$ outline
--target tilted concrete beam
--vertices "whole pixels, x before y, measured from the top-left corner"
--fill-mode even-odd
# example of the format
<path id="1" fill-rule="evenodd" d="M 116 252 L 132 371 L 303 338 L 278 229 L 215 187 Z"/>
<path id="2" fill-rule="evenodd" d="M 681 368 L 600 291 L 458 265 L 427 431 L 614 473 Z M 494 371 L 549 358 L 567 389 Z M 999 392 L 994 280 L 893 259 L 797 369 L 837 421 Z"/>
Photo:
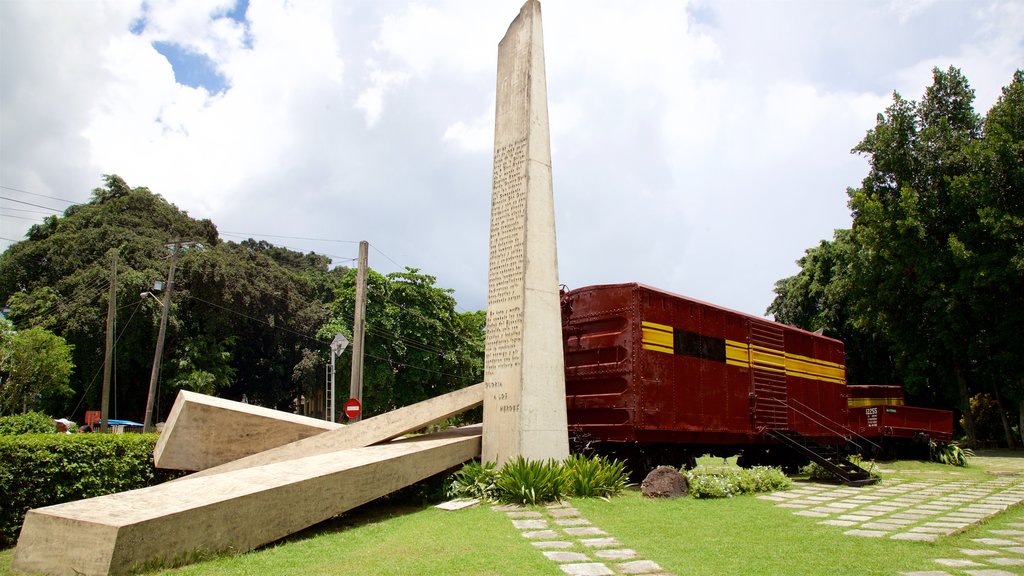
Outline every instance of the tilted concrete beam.
<path id="1" fill-rule="evenodd" d="M 160 468 L 195 471 L 205 469 L 328 431 L 339 429 L 344 425 L 183 390 L 179 392 L 154 451 L 155 465 Z"/>
<path id="2" fill-rule="evenodd" d="M 37 509 L 28 511 L 13 558 L 13 570 L 56 575 L 106 576 L 130 573 L 141 568 L 187 563 L 202 553 L 227 551 L 242 552 L 264 545 L 478 456 L 481 444 L 479 425 L 375 446 L 325 453 L 203 477 L 190 477 L 152 487 Z"/>
<path id="3" fill-rule="evenodd" d="M 248 467 L 284 461 L 301 457 L 332 452 L 343 449 L 366 446 L 386 441 L 425 427 L 482 404 L 485 386 L 481 383 L 354 423 L 339 429 L 329 431 L 197 472 L 187 478 L 205 476 Z"/>

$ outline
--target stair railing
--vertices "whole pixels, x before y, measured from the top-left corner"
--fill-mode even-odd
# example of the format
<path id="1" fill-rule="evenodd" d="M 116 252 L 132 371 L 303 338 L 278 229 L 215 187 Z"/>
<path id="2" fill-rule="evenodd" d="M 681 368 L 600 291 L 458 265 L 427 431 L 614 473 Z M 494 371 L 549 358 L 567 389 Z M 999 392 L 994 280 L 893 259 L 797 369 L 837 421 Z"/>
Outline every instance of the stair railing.
<path id="1" fill-rule="evenodd" d="M 798 404 L 821 419 L 816 418 L 811 414 L 791 405 L 784 400 L 776 398 L 770 398 L 817 424 L 828 431 L 833 433 L 847 440 L 859 445 L 859 443 L 850 438 L 855 437 L 874 447 L 879 451 L 883 451 L 882 447 L 839 422 L 833 420 L 825 415 L 795 399 L 791 400 L 793 403 Z M 838 430 L 832 426 L 838 427 Z"/>

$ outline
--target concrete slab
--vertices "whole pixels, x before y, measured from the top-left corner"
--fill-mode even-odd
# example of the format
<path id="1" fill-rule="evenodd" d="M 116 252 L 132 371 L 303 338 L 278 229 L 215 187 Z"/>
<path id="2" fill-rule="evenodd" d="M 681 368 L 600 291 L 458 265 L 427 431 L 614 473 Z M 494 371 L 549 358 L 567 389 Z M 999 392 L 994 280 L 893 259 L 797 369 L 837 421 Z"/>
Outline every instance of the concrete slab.
<path id="1" fill-rule="evenodd" d="M 201 470 L 328 431 L 344 427 L 340 424 L 182 390 L 178 394 L 154 451 L 154 463 L 160 468 L 195 471 Z"/>
<path id="2" fill-rule="evenodd" d="M 544 530 L 527 531 L 522 533 L 522 536 L 529 539 L 545 539 L 545 540 L 557 538 L 561 535 L 557 531 L 548 529 Z"/>
<path id="3" fill-rule="evenodd" d="M 615 573 L 602 563 L 576 563 L 574 564 L 564 564 L 560 565 L 561 570 L 571 576 L 601 576 L 612 575 Z"/>
<path id="4" fill-rule="evenodd" d="M 538 542 L 532 542 L 531 544 L 535 547 L 541 549 L 561 549 L 572 548 L 574 545 L 574 543 L 567 541 L 542 541 Z"/>
<path id="5" fill-rule="evenodd" d="M 888 532 L 877 530 L 867 530 L 855 529 L 844 532 L 845 535 L 867 537 L 874 537 L 878 538 L 886 536 Z"/>
<path id="6" fill-rule="evenodd" d="M 564 528 L 563 531 L 567 534 L 574 536 L 602 536 L 607 535 L 607 532 L 599 528 L 591 526 L 587 526 L 585 527 L 572 527 Z"/>
<path id="7" fill-rule="evenodd" d="M 1006 566 L 1024 566 L 1024 558 L 996 557 L 985 558 L 987 562 L 992 564 Z"/>
<path id="8" fill-rule="evenodd" d="M 329 453 L 344 449 L 367 446 L 386 441 L 425 427 L 480 405 L 483 401 L 484 385 L 478 384 L 380 415 L 365 419 L 342 428 L 326 432 L 194 473 L 186 478 L 203 477 L 249 467 L 285 461 L 297 458 Z"/>
<path id="9" fill-rule="evenodd" d="M 586 562 L 591 559 L 585 554 L 577 552 L 557 551 L 546 551 L 542 553 L 550 560 L 557 562 Z"/>
<path id="10" fill-rule="evenodd" d="M 543 514 L 539 512 L 526 510 L 518 510 L 506 512 L 506 513 L 509 518 L 515 519 L 542 518 Z"/>
<path id="11" fill-rule="evenodd" d="M 435 508 L 447 511 L 457 511 L 475 507 L 480 505 L 480 499 L 456 499 L 436 505 Z"/>
<path id="12" fill-rule="evenodd" d="M 992 556 L 1000 554 L 998 551 L 989 549 L 970 549 L 962 548 L 958 551 L 963 554 L 967 556 Z"/>
<path id="13" fill-rule="evenodd" d="M 983 566 L 983 564 L 971 560 L 963 559 L 934 559 L 935 562 L 941 565 L 949 567 L 972 567 Z"/>
<path id="14" fill-rule="evenodd" d="M 147 488 L 32 510 L 27 513 L 12 563 L 12 570 L 57 575 L 100 576 L 126 574 L 142 567 L 180 564 L 199 552 L 246 551 L 264 545 L 478 456 L 481 448 L 480 426 L 374 446 L 312 456 L 200 478 L 184 479 Z"/>
<path id="15" fill-rule="evenodd" d="M 521 520 L 512 520 L 513 526 L 517 529 L 522 530 L 531 529 L 529 530 L 546 529 L 548 525 L 547 521 L 543 519 L 521 519 Z"/>
<path id="16" fill-rule="evenodd" d="M 608 537 L 604 538 L 597 538 L 580 540 L 580 543 L 587 547 L 594 548 L 607 548 L 621 545 L 617 539 L 613 537 Z"/>
<path id="17" fill-rule="evenodd" d="M 647 574 L 661 572 L 662 569 L 659 565 L 652 561 L 646 560 L 638 560 L 636 561 L 621 563 L 617 565 L 618 570 L 624 574 Z"/>
<path id="18" fill-rule="evenodd" d="M 890 536 L 890 539 L 899 540 L 933 542 L 938 540 L 939 535 L 935 534 L 913 533 L 898 533 Z"/>
<path id="19" fill-rule="evenodd" d="M 630 549 L 604 549 L 595 551 L 593 555 L 605 560 L 628 560 L 637 556 L 637 551 Z"/>

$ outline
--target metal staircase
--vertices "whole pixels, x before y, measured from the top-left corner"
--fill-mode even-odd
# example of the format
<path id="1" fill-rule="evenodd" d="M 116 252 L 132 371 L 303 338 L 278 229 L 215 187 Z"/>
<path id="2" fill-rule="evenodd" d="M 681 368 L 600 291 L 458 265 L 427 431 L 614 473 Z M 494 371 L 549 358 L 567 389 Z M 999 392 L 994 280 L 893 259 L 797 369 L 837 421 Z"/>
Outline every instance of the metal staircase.
<path id="1" fill-rule="evenodd" d="M 806 436 L 791 430 L 776 430 L 768 429 L 763 432 L 767 437 L 777 440 L 833 473 L 849 486 L 862 486 L 876 483 L 879 478 L 872 477 L 868 471 L 858 466 L 842 455 L 834 448 L 823 445 Z"/>

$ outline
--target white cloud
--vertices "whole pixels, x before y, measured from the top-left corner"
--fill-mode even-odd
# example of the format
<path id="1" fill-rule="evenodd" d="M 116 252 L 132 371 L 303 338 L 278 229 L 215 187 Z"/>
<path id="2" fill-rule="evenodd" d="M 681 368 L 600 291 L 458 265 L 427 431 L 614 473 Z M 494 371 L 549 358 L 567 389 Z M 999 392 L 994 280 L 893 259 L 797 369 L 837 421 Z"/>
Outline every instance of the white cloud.
<path id="1" fill-rule="evenodd" d="M 521 0 L 412 2 L 251 0 L 244 23 L 226 17 L 230 0 L 103 1 L 60 3 L 6 0 L 0 26 L 0 185 L 80 200 L 110 171 L 156 191 L 195 216 L 212 218 L 223 230 L 312 238 L 365 239 L 402 265 L 418 266 L 456 290 L 464 308 L 484 306 L 497 44 L 522 4 Z M 960 66 L 978 92 L 977 111 L 984 113 L 1024 59 L 1024 6 L 1009 0 L 902 4 L 813 2 L 642 2 L 545 0 L 543 12 L 561 278 L 570 285 L 637 280 L 756 314 L 768 306 L 774 281 L 797 271 L 793 262 L 835 228 L 850 225 L 845 190 L 865 176 L 865 160 L 849 153 L 887 104 L 894 89 L 916 100 L 930 82 L 931 67 Z M 207 57 L 227 83 L 217 95 L 178 84 L 169 62 L 151 46 L 165 41 Z M 289 247 L 351 258 L 352 245 L 289 240 Z M 18 238 L 29 223 L 9 217 L 0 203 L 4 238 Z M 371 264 L 388 272 L 396 266 L 376 252 Z M 146 24 L 138 35 L 130 31 L 144 14 Z"/>

